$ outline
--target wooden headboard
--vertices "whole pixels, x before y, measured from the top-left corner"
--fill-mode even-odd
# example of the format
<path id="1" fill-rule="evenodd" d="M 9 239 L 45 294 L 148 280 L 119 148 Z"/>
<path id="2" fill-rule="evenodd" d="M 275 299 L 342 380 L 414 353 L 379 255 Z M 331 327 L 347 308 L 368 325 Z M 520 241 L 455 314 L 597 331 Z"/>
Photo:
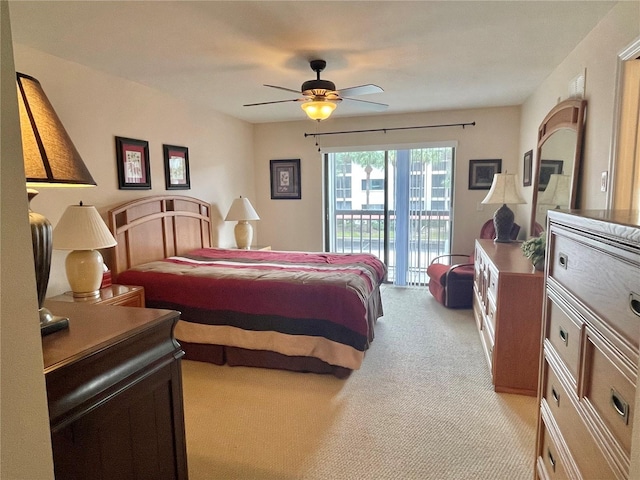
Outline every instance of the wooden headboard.
<path id="1" fill-rule="evenodd" d="M 210 204 L 201 200 L 185 196 L 165 195 L 147 197 L 131 201 L 109 210 L 108 215 L 109 227 L 118 243 L 114 250 L 111 268 L 114 281 L 119 273 L 140 264 L 178 255 L 197 248 L 211 247 L 211 209 Z"/>

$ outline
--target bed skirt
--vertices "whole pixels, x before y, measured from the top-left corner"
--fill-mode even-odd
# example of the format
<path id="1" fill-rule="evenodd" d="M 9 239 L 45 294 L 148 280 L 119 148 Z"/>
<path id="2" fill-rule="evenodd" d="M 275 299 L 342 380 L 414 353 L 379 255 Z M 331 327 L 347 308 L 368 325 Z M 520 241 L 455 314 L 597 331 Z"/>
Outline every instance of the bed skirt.
<path id="1" fill-rule="evenodd" d="M 288 356 L 276 352 L 261 350 L 252 350 L 235 347 L 179 341 L 185 353 L 184 359 L 212 363 L 218 365 L 241 366 L 265 368 L 323 374 L 331 374 L 340 379 L 347 378 L 353 370 L 343 367 L 331 365 L 317 358 L 300 356 Z"/>

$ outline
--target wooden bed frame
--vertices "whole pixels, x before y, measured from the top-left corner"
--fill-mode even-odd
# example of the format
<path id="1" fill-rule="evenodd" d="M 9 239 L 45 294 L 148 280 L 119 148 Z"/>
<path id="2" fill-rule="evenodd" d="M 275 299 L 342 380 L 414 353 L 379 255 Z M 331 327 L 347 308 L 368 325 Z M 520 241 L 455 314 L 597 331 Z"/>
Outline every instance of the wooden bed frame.
<path id="1" fill-rule="evenodd" d="M 188 196 L 163 195 L 147 197 L 131 201 L 108 211 L 109 227 L 117 242 L 117 246 L 114 248 L 111 269 L 115 282 L 120 272 L 141 264 L 184 253 L 190 250 L 212 246 L 211 235 L 210 204 Z"/>
<path id="2" fill-rule="evenodd" d="M 108 210 L 108 218 L 110 229 L 118 243 L 114 250 L 111 265 L 113 280 L 117 281 L 119 273 L 138 265 L 182 254 L 195 249 L 212 247 L 211 235 L 210 204 L 192 197 L 169 195 L 140 198 Z M 332 374 L 339 378 L 345 378 L 352 372 L 347 368 L 331 365 L 312 357 L 292 357 L 269 351 L 261 351 L 218 345 L 196 344 L 180 341 L 185 353 L 185 359 L 203 361 L 220 365 L 247 366 Z M 153 307 L 153 303 L 147 303 L 148 307 Z"/>

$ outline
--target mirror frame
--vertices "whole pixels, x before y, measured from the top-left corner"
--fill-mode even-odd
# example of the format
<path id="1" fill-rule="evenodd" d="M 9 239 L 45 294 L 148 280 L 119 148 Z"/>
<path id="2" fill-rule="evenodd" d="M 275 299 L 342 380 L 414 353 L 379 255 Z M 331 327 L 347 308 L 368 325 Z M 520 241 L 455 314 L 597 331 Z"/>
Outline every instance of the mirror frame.
<path id="1" fill-rule="evenodd" d="M 573 166 L 571 173 L 570 209 L 578 208 L 578 202 L 577 194 L 581 162 L 587 101 L 580 99 L 571 99 L 559 103 L 551 109 L 542 122 L 538 130 L 537 152 L 534 161 L 532 184 L 533 190 L 531 204 L 531 214 L 529 236 L 536 236 L 536 218 L 541 156 L 542 146 L 555 132 L 565 129 L 576 131 L 576 142 L 574 151 Z M 542 225 L 543 230 L 546 230 L 546 225 Z"/>

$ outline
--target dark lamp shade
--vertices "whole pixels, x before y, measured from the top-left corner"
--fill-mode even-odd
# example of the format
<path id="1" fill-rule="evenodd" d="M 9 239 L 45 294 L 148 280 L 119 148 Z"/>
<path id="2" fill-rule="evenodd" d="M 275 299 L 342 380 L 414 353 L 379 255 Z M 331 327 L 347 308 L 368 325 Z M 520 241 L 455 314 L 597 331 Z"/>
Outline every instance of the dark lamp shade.
<path id="1" fill-rule="evenodd" d="M 76 186 L 92 186 L 96 184 L 43 90 L 38 80 L 34 78 L 17 72 L 18 100 L 26 181 L 28 186 L 44 187 L 49 186 L 67 187 Z"/>

